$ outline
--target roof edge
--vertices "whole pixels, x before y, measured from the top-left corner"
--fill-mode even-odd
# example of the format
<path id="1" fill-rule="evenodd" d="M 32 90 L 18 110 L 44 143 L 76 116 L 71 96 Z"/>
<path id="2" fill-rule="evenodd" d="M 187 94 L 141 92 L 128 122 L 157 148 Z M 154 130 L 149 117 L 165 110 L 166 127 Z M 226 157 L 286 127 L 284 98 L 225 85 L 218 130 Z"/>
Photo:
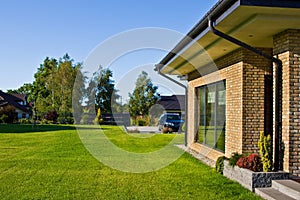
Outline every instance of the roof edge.
<path id="1" fill-rule="evenodd" d="M 161 70 L 169 62 L 183 49 L 188 45 L 199 35 L 205 30 L 208 28 L 208 17 L 210 16 L 212 20 L 216 20 L 232 6 L 236 3 L 240 5 L 249 6 L 255 6 L 272 7 L 295 8 L 300 8 L 300 1 L 298 0 L 263 0 L 265 1 L 257 0 L 219 0 L 200 20 L 186 35 L 156 66 Z"/>
<path id="2" fill-rule="evenodd" d="M 205 15 L 201 20 L 197 23 L 175 47 L 160 61 L 158 65 L 160 69 L 161 69 L 186 46 L 191 42 L 203 31 L 208 27 L 208 16 L 213 16 L 214 19 L 218 17 L 231 6 L 236 2 L 240 0 L 219 0 Z"/>

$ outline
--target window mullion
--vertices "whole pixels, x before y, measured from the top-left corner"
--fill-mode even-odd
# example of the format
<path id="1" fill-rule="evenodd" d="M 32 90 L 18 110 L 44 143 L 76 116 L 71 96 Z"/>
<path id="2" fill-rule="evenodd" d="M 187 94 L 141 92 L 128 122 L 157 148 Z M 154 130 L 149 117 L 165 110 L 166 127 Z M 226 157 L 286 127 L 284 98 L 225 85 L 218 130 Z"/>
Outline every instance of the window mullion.
<path id="1" fill-rule="evenodd" d="M 214 88 L 215 92 L 215 99 L 214 112 L 215 110 L 214 115 L 214 146 L 216 149 L 217 139 L 217 122 L 216 124 L 217 120 L 217 111 L 218 95 L 217 89 L 217 85 L 216 83 Z"/>
<path id="2" fill-rule="evenodd" d="M 207 112 L 206 108 L 207 110 L 207 94 L 208 96 L 207 92 L 208 94 L 207 88 L 205 88 L 204 103 L 205 101 L 204 106 L 204 134 L 203 143 L 206 144 L 206 135 L 207 131 L 206 131 L 207 129 L 206 124 Z"/>

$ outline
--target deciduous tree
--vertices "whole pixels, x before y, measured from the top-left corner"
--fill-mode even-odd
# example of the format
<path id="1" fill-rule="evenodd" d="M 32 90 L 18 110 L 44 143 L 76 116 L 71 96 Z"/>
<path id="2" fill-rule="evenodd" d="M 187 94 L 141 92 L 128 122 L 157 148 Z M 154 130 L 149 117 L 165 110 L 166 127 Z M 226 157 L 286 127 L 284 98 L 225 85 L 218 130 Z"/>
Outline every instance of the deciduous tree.
<path id="1" fill-rule="evenodd" d="M 129 93 L 130 100 L 129 101 L 129 110 L 131 117 L 144 116 L 150 115 L 149 114 L 149 109 L 155 104 L 158 99 L 158 95 L 157 91 L 158 87 L 153 85 L 153 84 L 147 73 L 145 71 L 141 71 L 143 72 L 139 75 L 135 84 L 135 88 L 132 94 Z"/>

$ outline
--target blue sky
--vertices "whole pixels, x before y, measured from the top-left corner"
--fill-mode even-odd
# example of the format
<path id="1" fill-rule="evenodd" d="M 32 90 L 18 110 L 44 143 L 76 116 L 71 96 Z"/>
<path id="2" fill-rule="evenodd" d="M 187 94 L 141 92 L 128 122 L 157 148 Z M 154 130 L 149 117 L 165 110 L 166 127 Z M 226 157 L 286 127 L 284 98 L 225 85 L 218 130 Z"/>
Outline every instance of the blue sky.
<path id="1" fill-rule="evenodd" d="M 1 1 L 0 14 L 0 56 L 1 60 L 0 67 L 1 71 L 0 86 L 0 90 L 15 89 L 34 80 L 33 76 L 39 66 L 47 56 L 57 58 L 62 57 L 66 52 L 77 62 L 83 62 L 92 50 L 103 41 L 112 36 L 131 29 L 147 27 L 158 27 L 170 29 L 181 32 L 183 34 L 187 33 L 204 15 L 218 0 L 201 0 L 197 1 L 193 0 L 178 1 L 170 0 L 150 0 L 146 1 L 140 0 L 74 0 L 29 0 L 25 1 L 21 0 L 11 0 L 9 1 Z M 132 64 L 141 66 L 147 63 L 158 63 L 167 52 L 149 52 L 144 56 L 139 55 L 135 57 L 131 55 L 126 59 L 120 59 L 116 64 L 129 71 L 135 68 Z M 116 80 L 121 79 L 122 71 L 112 67 Z M 131 63 L 130 59 L 135 61 Z"/>

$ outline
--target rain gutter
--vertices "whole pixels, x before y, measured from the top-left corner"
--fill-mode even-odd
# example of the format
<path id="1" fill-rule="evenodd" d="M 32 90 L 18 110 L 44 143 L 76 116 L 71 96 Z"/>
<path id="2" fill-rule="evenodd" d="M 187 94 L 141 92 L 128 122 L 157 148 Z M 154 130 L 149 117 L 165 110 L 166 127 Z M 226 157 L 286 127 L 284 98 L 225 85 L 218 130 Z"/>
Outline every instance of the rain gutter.
<path id="1" fill-rule="evenodd" d="M 281 116 L 282 110 L 282 62 L 281 60 L 276 58 L 245 43 L 222 32 L 218 30 L 214 27 L 215 21 L 213 21 L 211 16 L 208 16 L 208 26 L 212 32 L 213 33 L 218 36 L 228 41 L 248 50 L 273 62 L 275 65 L 276 70 L 275 75 L 276 78 L 274 87 L 275 85 L 275 126 L 274 139 L 275 143 L 274 152 L 274 168 L 276 171 L 282 167 L 279 166 L 280 160 L 279 161 L 280 154 L 280 139 L 282 120 L 282 114 Z"/>
<path id="2" fill-rule="evenodd" d="M 184 145 L 187 146 L 187 141 L 188 119 L 188 112 L 187 108 L 188 96 L 188 87 L 185 85 L 174 79 L 173 79 L 170 77 L 166 75 L 161 72 L 161 68 L 162 68 L 160 64 L 156 64 L 158 65 L 155 65 L 155 69 L 154 70 L 158 72 L 158 74 L 174 83 L 185 89 L 185 131 L 184 129 L 185 133 L 185 137 L 184 141 L 185 139 Z"/>

